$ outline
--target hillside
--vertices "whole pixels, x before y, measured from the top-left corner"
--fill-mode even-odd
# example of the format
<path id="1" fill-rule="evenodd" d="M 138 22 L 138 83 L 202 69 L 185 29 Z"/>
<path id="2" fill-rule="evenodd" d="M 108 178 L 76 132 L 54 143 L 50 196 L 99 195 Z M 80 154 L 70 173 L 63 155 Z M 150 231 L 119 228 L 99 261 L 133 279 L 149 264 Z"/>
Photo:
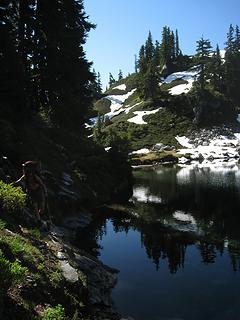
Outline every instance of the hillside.
<path id="1" fill-rule="evenodd" d="M 150 99 L 144 100 L 139 97 L 136 87 L 136 74 L 133 74 L 112 86 L 104 95 L 101 99 L 96 102 L 94 107 L 100 116 L 102 123 L 101 133 L 103 138 L 103 144 L 107 147 L 108 136 L 113 132 L 117 132 L 117 134 L 127 138 L 130 143 L 130 151 L 141 153 L 150 152 L 151 149 L 159 150 L 165 146 L 165 150 L 176 150 L 182 146 L 186 147 L 182 140 L 177 137 L 186 136 L 192 143 L 191 148 L 193 149 L 202 144 L 206 146 L 210 144 L 213 139 L 221 139 L 224 135 L 225 141 L 221 144 L 226 146 L 226 139 L 231 139 L 236 148 L 239 146 L 238 136 L 233 134 L 240 131 L 237 112 L 231 119 L 226 113 L 223 118 L 219 116 L 219 122 L 215 119 L 200 126 L 194 125 L 194 107 L 191 95 L 193 90 L 194 84 L 198 78 L 199 72 L 199 68 L 196 66 L 188 70 L 173 73 L 162 79 L 159 84 L 161 91 L 160 99 L 154 101 Z M 90 119 L 93 124 L 97 122 L 97 118 Z M 189 150 L 180 150 L 184 153 L 193 153 Z M 212 150 L 209 149 L 208 156 Z"/>

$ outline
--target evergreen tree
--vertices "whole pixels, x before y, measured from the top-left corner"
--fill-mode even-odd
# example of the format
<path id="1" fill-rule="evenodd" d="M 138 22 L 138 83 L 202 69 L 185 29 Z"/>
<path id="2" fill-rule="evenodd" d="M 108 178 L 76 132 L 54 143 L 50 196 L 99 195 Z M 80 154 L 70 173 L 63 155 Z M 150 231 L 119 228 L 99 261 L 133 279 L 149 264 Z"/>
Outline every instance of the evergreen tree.
<path id="1" fill-rule="evenodd" d="M 118 75 L 118 80 L 124 79 L 123 78 L 122 70 L 120 68 Z"/>
<path id="2" fill-rule="evenodd" d="M 175 44 L 175 37 L 173 32 L 172 30 L 169 41 L 170 51 L 170 57 L 172 61 L 174 61 L 176 57 Z"/>
<path id="3" fill-rule="evenodd" d="M 138 67 L 137 56 L 135 53 L 134 58 L 134 70 L 136 74 L 138 71 Z"/>
<path id="4" fill-rule="evenodd" d="M 90 86 L 92 93 L 93 98 L 96 99 L 97 99 L 101 97 L 102 88 L 101 84 L 100 73 L 96 74 L 96 72 L 94 68 L 92 72 L 93 73 L 93 77 L 94 77 L 92 81 Z"/>
<path id="5" fill-rule="evenodd" d="M 154 56 L 153 58 L 154 64 L 158 69 L 161 63 L 161 58 L 160 45 L 159 41 L 156 41 L 155 44 Z"/>
<path id="6" fill-rule="evenodd" d="M 238 48 L 239 46 L 239 30 L 237 25 L 236 29 L 235 38 L 234 35 L 234 29 L 232 25 L 230 25 L 228 34 L 227 35 L 226 49 L 225 56 L 225 65 L 224 63 L 225 71 L 225 83 L 226 93 L 229 98 L 233 101 L 235 105 L 239 105 L 240 103 L 240 94 L 239 90 L 240 76 L 240 53 Z"/>
<path id="7" fill-rule="evenodd" d="M 97 91 L 100 95 L 102 92 L 102 86 L 100 73 L 98 71 L 97 76 Z"/>
<path id="8" fill-rule="evenodd" d="M 111 73 L 109 73 L 109 87 L 111 87 L 116 81 Z"/>
<path id="9" fill-rule="evenodd" d="M 229 54 L 232 54 L 234 50 L 234 29 L 231 23 L 229 29 L 229 30 L 227 34 L 226 50 L 227 52 L 225 53 Z"/>
<path id="10" fill-rule="evenodd" d="M 145 52 L 145 48 L 143 44 L 140 49 L 139 54 L 138 66 L 139 72 L 140 74 L 144 74 L 147 70 L 147 64 Z"/>
<path id="11" fill-rule="evenodd" d="M 94 79 L 94 77 L 90 70 L 91 64 L 87 62 L 83 48 L 87 33 L 95 26 L 88 22 L 84 12 L 83 1 L 67 0 L 50 1 L 44 0 L 38 0 L 36 7 L 36 26 L 34 34 L 35 48 L 33 59 L 33 77 L 35 80 L 35 91 L 37 95 L 40 106 L 46 110 L 49 114 L 51 121 L 57 126 L 76 128 L 85 122 L 85 119 L 91 99 L 91 84 Z"/>
<path id="12" fill-rule="evenodd" d="M 140 95 L 143 99 L 147 99 L 149 98 L 153 100 L 157 99 L 160 93 L 159 80 L 159 75 L 155 66 L 153 62 L 148 66 L 148 67 L 147 71 L 139 77 L 138 81 L 138 85 L 137 88 Z"/>
<path id="13" fill-rule="evenodd" d="M 240 50 L 240 30 L 238 25 L 236 25 L 235 31 L 235 35 L 234 48 L 236 52 L 239 52 Z"/>
<path id="14" fill-rule="evenodd" d="M 181 51 L 179 45 L 179 40 L 178 31 L 176 28 L 175 35 L 175 50 L 176 56 L 177 58 L 180 54 L 181 56 Z"/>
<path id="15" fill-rule="evenodd" d="M 173 68 L 173 63 L 175 59 L 175 51 L 176 53 L 175 46 L 175 38 L 174 34 L 170 29 L 169 27 L 165 26 L 164 28 L 163 26 L 162 37 L 161 50 L 161 54 L 162 66 L 165 65 L 165 73 L 168 74 L 174 71 Z"/>
<path id="16" fill-rule="evenodd" d="M 221 91 L 223 90 L 223 82 L 224 74 L 223 65 L 220 52 L 219 46 L 217 44 L 216 50 L 213 54 L 213 56 L 212 56 L 209 68 L 210 77 L 211 81 L 211 85 L 213 86 L 214 90 Z"/>
<path id="17" fill-rule="evenodd" d="M 148 37 L 146 42 L 145 45 L 145 55 L 146 63 L 148 64 L 152 62 L 154 55 L 154 48 L 151 32 L 149 31 Z"/>
<path id="18" fill-rule="evenodd" d="M 19 9 L 18 3 L 14 1 L 2 1 L 0 9 L 0 85 L 0 116 L 10 118 L 17 122 L 21 118 L 23 122 L 27 117 L 27 113 L 30 107 L 29 100 L 27 93 L 27 80 L 26 73 L 23 66 L 21 54 L 18 49 L 18 31 Z"/>
<path id="19" fill-rule="evenodd" d="M 212 46 L 209 40 L 203 39 L 203 36 L 201 39 L 197 41 L 196 55 L 197 59 L 197 63 L 198 63 L 200 67 L 199 80 L 200 87 L 202 91 L 205 87 L 207 80 L 208 76 L 209 78 L 208 68 L 210 60 L 210 55 Z"/>

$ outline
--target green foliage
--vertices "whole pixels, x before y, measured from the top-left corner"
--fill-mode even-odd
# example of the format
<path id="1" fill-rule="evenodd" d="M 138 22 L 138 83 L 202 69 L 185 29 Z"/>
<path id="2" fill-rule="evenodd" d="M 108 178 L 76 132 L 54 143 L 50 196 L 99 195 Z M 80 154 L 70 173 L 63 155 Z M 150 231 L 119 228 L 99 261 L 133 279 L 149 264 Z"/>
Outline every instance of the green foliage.
<path id="1" fill-rule="evenodd" d="M 29 232 L 35 239 L 40 240 L 42 237 L 41 233 L 39 229 L 29 229 Z"/>
<path id="2" fill-rule="evenodd" d="M 0 220 L 0 230 L 3 230 L 6 226 L 6 222 L 1 219 Z"/>
<path id="3" fill-rule="evenodd" d="M 110 112 L 111 101 L 105 98 L 103 98 L 99 100 L 94 104 L 94 110 L 98 112 L 98 114 L 102 115 L 106 113 Z"/>
<path id="4" fill-rule="evenodd" d="M 13 255 L 21 260 L 24 260 L 26 263 L 31 264 L 34 262 L 34 258 L 42 258 L 39 250 L 30 243 L 30 241 L 17 234 L 13 235 L 9 234 L 5 234 L 0 236 L 0 243 L 2 243 L 6 245 L 9 249 L 8 249 Z"/>
<path id="5" fill-rule="evenodd" d="M 42 320 L 62 320 L 66 319 L 64 307 L 61 305 L 59 304 L 55 307 L 50 307 L 45 310 L 42 317 Z"/>
<path id="6" fill-rule="evenodd" d="M 161 90 L 163 91 L 167 91 L 172 88 L 178 85 L 182 84 L 186 84 L 189 83 L 185 80 L 181 79 L 176 79 L 171 82 L 169 83 L 163 83 L 161 86 Z"/>
<path id="7" fill-rule="evenodd" d="M 203 90 L 197 86 L 192 89 L 190 96 L 191 104 L 195 106 L 194 111 L 194 123 L 201 126 L 212 125 L 217 125 L 228 122 L 234 122 L 236 118 L 236 112 L 234 106 L 230 100 L 226 98 L 224 94 L 218 91 L 214 91 L 211 87 L 206 88 Z"/>
<path id="8" fill-rule="evenodd" d="M 10 262 L 4 255 L 1 249 L 0 252 L 0 271 L 1 269 L 0 276 L 0 286 L 3 290 L 7 288 L 11 285 L 19 283 L 23 281 L 25 277 L 28 272 L 28 270 L 26 267 L 22 267 L 20 263 L 18 261 Z"/>
<path id="9" fill-rule="evenodd" d="M 58 269 L 55 270 L 49 274 L 49 278 L 51 283 L 53 286 L 53 287 L 57 288 L 60 284 L 62 282 L 63 278 L 61 271 Z"/>
<path id="10" fill-rule="evenodd" d="M 230 25 L 228 35 L 227 33 L 227 38 L 224 69 L 225 73 L 224 76 L 225 84 L 225 92 L 229 99 L 231 99 L 236 106 L 239 106 L 240 102 L 240 92 L 239 88 L 240 78 L 240 41 L 240 35 L 239 28 L 240 27 L 236 26 L 236 32 L 233 27 L 234 26 Z M 234 32 L 235 31 L 235 35 Z"/>
<path id="11" fill-rule="evenodd" d="M 210 41 L 207 39 L 208 40 L 201 38 L 201 39 L 197 41 L 196 55 L 197 61 L 196 61 L 200 66 L 200 71 L 199 75 L 198 80 L 201 90 L 205 90 L 204 89 L 206 86 L 207 81 L 209 78 L 210 77 L 209 72 L 209 65 L 211 60 L 210 55 L 212 46 L 211 45 Z"/>
<path id="12" fill-rule="evenodd" d="M 114 84 L 115 84 L 116 81 L 111 73 L 109 73 L 109 87 L 110 87 Z"/>
<path id="13" fill-rule="evenodd" d="M 49 117 L 52 125 L 66 127 L 77 130 L 85 121 L 93 96 L 90 83 L 94 82 L 94 75 L 90 70 L 91 64 L 87 61 L 83 48 L 87 34 L 95 26 L 89 22 L 84 10 L 83 1 L 70 0 L 66 1 L 61 0 L 56 2 L 24 1 L 20 4 L 14 1 L 7 2 L 2 4 L 0 22 L 1 26 L 0 35 L 3 44 L 0 49 L 1 100 L 7 107 L 4 113 L 5 118 L 10 118 L 16 122 L 29 120 L 29 116 L 41 108 L 45 110 L 44 115 Z M 14 87 L 14 95 L 12 92 Z"/>
<path id="14" fill-rule="evenodd" d="M 0 181 L 0 205 L 2 208 L 7 210 L 8 212 L 13 213 L 19 210 L 23 210 L 25 208 L 26 204 L 26 195 L 19 186 L 17 188 L 5 183 L 2 181 Z"/>

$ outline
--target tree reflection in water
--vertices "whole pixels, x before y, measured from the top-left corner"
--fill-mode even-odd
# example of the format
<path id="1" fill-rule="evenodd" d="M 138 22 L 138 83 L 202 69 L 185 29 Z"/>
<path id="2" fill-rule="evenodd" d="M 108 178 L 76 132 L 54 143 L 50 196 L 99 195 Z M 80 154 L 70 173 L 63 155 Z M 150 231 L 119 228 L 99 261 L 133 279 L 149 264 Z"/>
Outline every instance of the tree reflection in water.
<path id="1" fill-rule="evenodd" d="M 147 256 L 156 266 L 157 271 L 161 266 L 161 260 L 167 259 L 170 273 L 175 273 L 184 266 L 188 247 L 194 245 L 198 248 L 204 264 L 211 264 L 215 262 L 217 257 L 223 255 L 224 251 L 228 250 L 233 270 L 240 270 L 240 235 L 239 231 L 240 221 L 240 200 L 239 193 L 240 187 L 237 177 L 237 170 L 233 170 L 212 172 L 211 170 L 195 168 L 183 171 L 178 167 L 139 170 L 135 172 L 136 182 L 132 203 L 126 211 L 136 212 L 137 217 L 121 212 L 108 212 L 104 209 L 90 226 L 81 232 L 77 240 L 77 245 L 87 247 L 92 254 L 99 255 L 100 249 L 98 244 L 103 235 L 107 235 L 106 220 L 111 219 L 115 233 L 122 232 L 127 233 L 131 230 L 135 230 L 141 234 L 141 243 L 145 248 Z"/>

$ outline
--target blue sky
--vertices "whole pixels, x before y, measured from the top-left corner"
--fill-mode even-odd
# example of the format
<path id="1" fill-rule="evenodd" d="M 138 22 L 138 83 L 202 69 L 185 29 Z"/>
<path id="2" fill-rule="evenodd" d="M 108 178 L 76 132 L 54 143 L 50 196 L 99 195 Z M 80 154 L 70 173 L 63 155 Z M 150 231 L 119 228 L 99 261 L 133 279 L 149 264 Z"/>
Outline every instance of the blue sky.
<path id="1" fill-rule="evenodd" d="M 154 41 L 157 40 L 161 41 L 161 34 L 163 26 L 167 25 L 173 30 L 178 29 L 180 43 L 180 47 L 185 54 L 191 54 L 195 52 L 196 42 L 203 35 L 204 38 L 209 39 L 215 48 L 217 42 L 222 50 L 224 48 L 224 44 L 230 23 L 240 25 L 240 0 L 202 0 L 200 1 L 192 0 L 97 0 L 84 0 L 86 14 L 89 16 L 89 20 L 97 25 L 96 29 L 90 31 L 85 48 L 86 55 L 89 61 L 93 61 L 96 72 L 100 72 L 103 88 L 108 84 L 109 74 L 110 71 L 116 79 L 120 68 L 124 76 L 134 71 L 134 55 L 139 53 L 140 46 L 145 43 L 150 30 Z"/>

